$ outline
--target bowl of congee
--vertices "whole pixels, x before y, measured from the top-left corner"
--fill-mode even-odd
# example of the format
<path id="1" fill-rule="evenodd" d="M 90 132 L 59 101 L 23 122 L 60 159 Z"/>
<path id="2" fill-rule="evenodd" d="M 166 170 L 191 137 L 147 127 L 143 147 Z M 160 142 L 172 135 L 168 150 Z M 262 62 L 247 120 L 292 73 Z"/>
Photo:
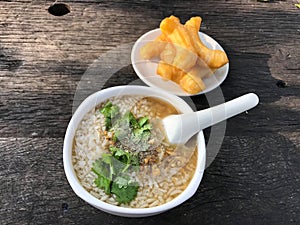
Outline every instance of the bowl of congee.
<path id="1" fill-rule="evenodd" d="M 181 98 L 158 89 L 151 87 L 127 85 L 129 86 L 117 86 L 101 90 L 89 96 L 82 102 L 73 115 L 70 121 L 65 135 L 63 153 L 64 170 L 68 181 L 73 190 L 79 197 L 100 210 L 116 215 L 130 217 L 141 217 L 155 215 L 171 209 L 177 206 L 192 197 L 197 190 L 203 175 L 205 167 L 205 142 L 202 130 L 185 144 L 174 144 L 169 142 L 165 135 L 161 120 L 169 115 L 193 112 L 192 108 Z"/>

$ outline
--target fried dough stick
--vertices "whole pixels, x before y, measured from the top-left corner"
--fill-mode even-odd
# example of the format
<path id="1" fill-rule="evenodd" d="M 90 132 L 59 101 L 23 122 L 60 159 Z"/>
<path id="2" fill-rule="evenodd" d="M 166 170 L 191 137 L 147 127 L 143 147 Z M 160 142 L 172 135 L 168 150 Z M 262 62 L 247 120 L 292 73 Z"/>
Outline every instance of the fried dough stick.
<path id="1" fill-rule="evenodd" d="M 195 66 L 187 73 L 182 77 L 179 83 L 180 87 L 187 92 L 191 94 L 195 94 L 198 93 L 206 88 L 206 87 L 202 79 L 201 78 L 201 69 L 199 66 Z"/>
<path id="2" fill-rule="evenodd" d="M 160 28 L 162 32 L 166 35 L 168 41 L 172 43 L 176 49 L 176 54 L 175 56 L 172 64 L 176 67 L 184 71 L 187 71 L 193 67 L 196 63 L 197 58 L 197 54 L 193 46 L 192 41 L 191 41 L 186 28 L 180 22 L 178 18 L 174 16 L 170 16 L 170 17 L 164 19 L 160 24 Z"/>
<path id="3" fill-rule="evenodd" d="M 158 64 L 156 73 L 162 77 L 162 79 L 167 80 L 171 80 L 173 75 L 173 66 L 171 64 L 167 63 L 162 60 L 160 60 Z"/>
<path id="4" fill-rule="evenodd" d="M 165 35 L 163 34 L 160 35 L 160 36 L 153 41 L 146 43 L 140 50 L 140 54 L 143 59 L 148 59 L 148 60 L 154 57 L 158 57 L 164 49 L 166 45 L 167 44 Z"/>
<path id="5" fill-rule="evenodd" d="M 156 73 L 161 76 L 163 79 L 168 80 L 172 80 L 173 74 L 174 73 L 172 64 L 175 56 L 176 54 L 176 50 L 172 43 L 170 43 L 168 42 L 165 46 L 164 50 L 160 53 L 160 58 L 161 60 L 158 65 Z"/>
<path id="6" fill-rule="evenodd" d="M 165 49 L 161 52 L 160 57 L 161 61 L 159 63 L 157 68 L 157 72 L 163 79 L 167 80 L 171 80 L 181 86 L 182 89 L 191 94 L 198 93 L 206 88 L 201 78 L 205 77 L 213 73 L 209 67 L 204 63 L 198 62 L 203 60 L 198 58 L 197 62 L 189 71 L 185 72 L 178 68 L 172 65 L 177 52 L 175 46 L 170 42 L 168 42 L 165 47 Z"/>
<path id="7" fill-rule="evenodd" d="M 157 72 L 163 79 L 167 80 L 171 80 L 176 83 L 185 91 L 191 94 L 195 94 L 205 89 L 206 87 L 204 83 L 199 75 L 200 72 L 200 75 L 202 71 L 198 71 L 202 69 L 198 66 L 198 65 L 194 67 L 187 73 L 161 60 L 158 65 Z"/>
<path id="8" fill-rule="evenodd" d="M 189 34 L 191 38 L 192 43 L 198 55 L 209 67 L 214 68 L 219 68 L 228 63 L 228 59 L 226 53 L 220 50 L 213 50 L 206 47 L 202 42 L 200 38 L 198 33 L 202 19 L 199 17 L 192 17 L 191 19 L 186 22 L 184 26 L 186 27 Z"/>

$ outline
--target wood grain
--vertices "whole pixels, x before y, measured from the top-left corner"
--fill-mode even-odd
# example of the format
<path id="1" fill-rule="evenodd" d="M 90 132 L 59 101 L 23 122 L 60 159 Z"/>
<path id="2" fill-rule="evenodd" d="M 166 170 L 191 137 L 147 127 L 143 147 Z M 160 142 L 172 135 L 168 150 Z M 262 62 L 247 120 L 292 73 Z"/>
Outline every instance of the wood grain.
<path id="1" fill-rule="evenodd" d="M 265 3 L 251 0 L 241 1 L 196 1 L 192 0 L 184 1 L 123 1 L 65 0 L 72 12 L 59 18 L 49 14 L 47 10 L 53 1 L 10 0 L 0 2 L 0 200 L 0 224 L 185 224 L 300 224 L 300 153 L 299 149 L 300 119 L 299 111 L 300 91 L 299 43 L 300 19 L 299 9 L 295 7 L 296 0 Z M 75 108 L 88 93 L 107 87 L 139 82 L 130 64 L 130 47 L 140 35 L 159 26 L 161 19 L 172 14 L 178 16 L 183 22 L 193 15 L 200 15 L 203 19 L 201 30 L 216 39 L 226 49 L 230 62 L 230 73 L 221 88 L 226 101 L 248 92 L 256 92 L 261 99 L 258 107 L 229 120 L 226 127 L 226 135 L 220 152 L 207 170 L 195 196 L 180 206 L 161 215 L 142 219 L 121 218 L 104 213 L 90 206 L 75 195 L 65 178 L 62 161 L 62 147 L 65 130 Z M 197 109 L 205 108 L 209 105 L 205 96 L 191 97 Z M 287 83 L 286 87 L 277 87 L 278 79 Z M 204 134 L 208 138 L 210 134 L 209 128 Z"/>
<path id="2" fill-rule="evenodd" d="M 0 217 L 3 224 L 41 224 L 47 221 L 48 224 L 94 224 L 103 223 L 107 224 L 124 223 L 151 224 L 156 220 L 164 221 L 164 224 L 181 224 L 185 222 L 189 224 L 217 224 L 221 221 L 226 224 L 278 224 L 298 222 L 300 210 L 299 204 L 300 166 L 299 149 L 292 143 L 281 135 L 265 135 L 263 136 L 245 136 L 241 137 L 229 136 L 225 138 L 222 148 L 213 164 L 206 170 L 203 180 L 196 194 L 184 204 L 170 211 L 159 216 L 142 219 L 127 219 L 109 215 L 93 208 L 75 196 L 65 178 L 62 163 L 62 155 L 56 153 L 61 151 L 63 138 L 5 138 L 0 140 L 2 148 L 0 159 L 2 181 L 0 188 L 2 197 L 1 202 Z"/>

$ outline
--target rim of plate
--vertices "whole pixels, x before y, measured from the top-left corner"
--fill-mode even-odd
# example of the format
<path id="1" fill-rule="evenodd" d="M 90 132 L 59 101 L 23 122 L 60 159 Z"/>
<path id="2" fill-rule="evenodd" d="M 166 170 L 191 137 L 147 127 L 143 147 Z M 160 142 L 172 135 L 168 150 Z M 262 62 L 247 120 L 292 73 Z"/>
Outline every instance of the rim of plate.
<path id="1" fill-rule="evenodd" d="M 176 95 L 181 96 L 192 96 L 204 94 L 209 92 L 218 87 L 223 83 L 227 76 L 229 71 L 229 62 L 220 68 L 213 74 L 208 78 L 204 78 L 203 81 L 207 88 L 200 92 L 195 94 L 191 94 L 187 93 L 180 88 L 179 85 L 172 81 L 165 81 L 156 73 L 157 63 L 158 60 L 146 60 L 141 58 L 139 53 L 142 46 L 146 43 L 153 40 L 161 34 L 161 30 L 158 28 L 147 32 L 137 39 L 132 48 L 131 55 L 131 62 L 134 70 L 138 77 L 146 84 L 151 87 L 155 87 Z M 226 53 L 222 46 L 218 42 L 208 35 L 200 31 L 198 32 L 202 42 L 207 46 L 212 49 L 218 49 L 223 51 Z"/>

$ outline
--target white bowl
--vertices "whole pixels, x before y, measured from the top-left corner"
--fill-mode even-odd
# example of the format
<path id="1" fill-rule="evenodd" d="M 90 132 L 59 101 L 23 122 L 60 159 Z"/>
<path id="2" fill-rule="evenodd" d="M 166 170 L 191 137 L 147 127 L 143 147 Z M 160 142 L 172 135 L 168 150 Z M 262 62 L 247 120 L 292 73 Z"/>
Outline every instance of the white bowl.
<path id="1" fill-rule="evenodd" d="M 229 63 L 220 68 L 216 70 L 214 74 L 207 78 L 204 78 L 203 81 L 206 85 L 206 89 L 196 94 L 189 94 L 182 90 L 179 85 L 172 81 L 166 81 L 161 78 L 161 76 L 157 75 L 156 71 L 159 60 L 146 60 L 140 57 L 140 50 L 147 42 L 155 40 L 161 33 L 161 31 L 159 28 L 150 31 L 141 36 L 135 43 L 132 49 L 131 54 L 131 62 L 134 69 L 139 78 L 145 83 L 150 86 L 159 88 L 173 94 L 180 96 L 190 96 L 202 94 L 209 92 L 216 88 L 224 81 L 227 76 L 229 69 Z M 199 36 L 201 40 L 205 45 L 211 49 L 225 51 L 219 43 L 211 37 L 206 34 L 202 32 L 199 32 Z"/>
<path id="2" fill-rule="evenodd" d="M 182 99 L 176 96 L 155 88 L 140 86 L 115 86 L 117 87 L 108 88 L 94 93 L 84 100 L 73 115 L 66 131 L 63 149 L 63 158 L 64 168 L 67 179 L 75 193 L 81 198 L 93 206 L 103 211 L 116 215 L 128 217 L 143 217 L 158 214 L 177 206 L 193 196 L 195 192 L 196 192 L 202 178 L 205 167 L 206 152 L 204 136 L 202 130 L 197 137 L 197 149 L 198 149 L 196 170 L 192 179 L 187 187 L 182 193 L 172 200 L 164 204 L 149 208 L 126 208 L 109 204 L 98 199 L 92 195 L 82 186 L 77 177 L 73 167 L 72 158 L 72 150 L 74 137 L 76 130 L 84 115 L 97 105 L 114 96 L 129 95 L 141 95 L 159 98 L 171 104 L 176 108 L 183 113 L 187 113 L 193 111 L 189 105 Z"/>

